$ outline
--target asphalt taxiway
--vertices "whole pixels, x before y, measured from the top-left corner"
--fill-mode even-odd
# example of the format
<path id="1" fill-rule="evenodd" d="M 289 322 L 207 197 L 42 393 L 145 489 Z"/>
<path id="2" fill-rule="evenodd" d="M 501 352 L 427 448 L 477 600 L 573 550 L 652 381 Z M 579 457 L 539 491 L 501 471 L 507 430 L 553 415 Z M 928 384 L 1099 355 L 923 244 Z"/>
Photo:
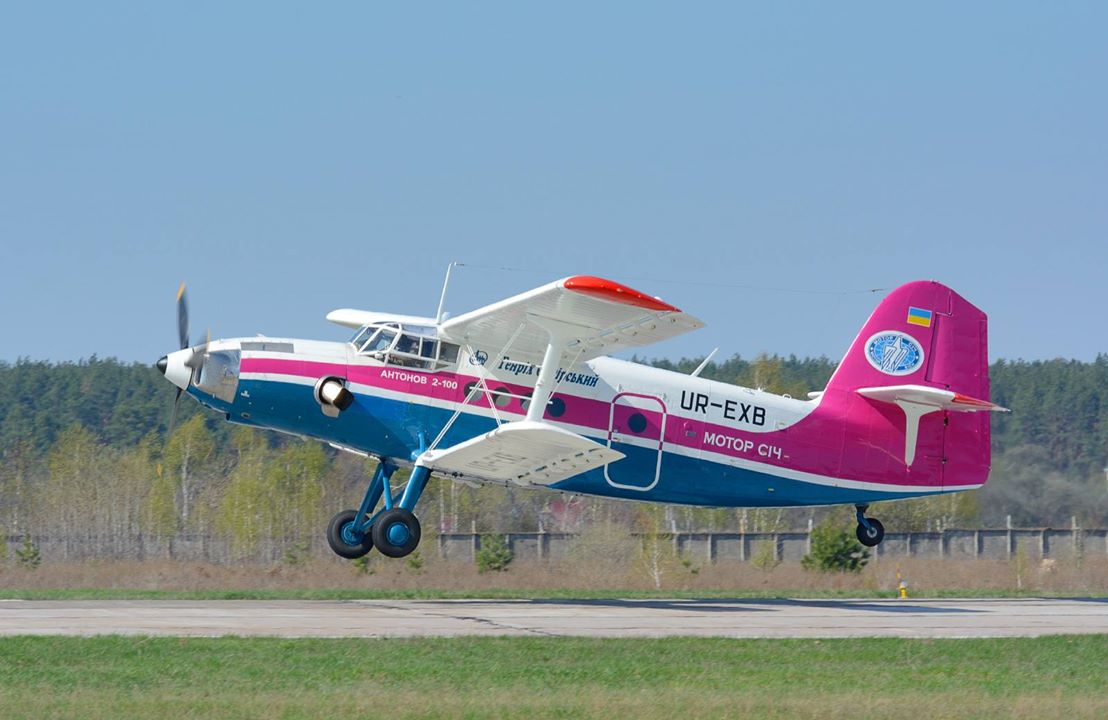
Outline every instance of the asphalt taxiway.
<path id="1" fill-rule="evenodd" d="M 911 600 L 715 599 L 693 600 L 531 600 L 174 601 L 170 600 L 0 601 L 0 635 L 91 635 L 108 634 L 185 636 L 394 637 L 481 635 L 631 637 L 706 636 L 745 638 L 920 637 L 1002 637 L 1100 633 L 1108 634 L 1108 599 L 937 599 Z"/>

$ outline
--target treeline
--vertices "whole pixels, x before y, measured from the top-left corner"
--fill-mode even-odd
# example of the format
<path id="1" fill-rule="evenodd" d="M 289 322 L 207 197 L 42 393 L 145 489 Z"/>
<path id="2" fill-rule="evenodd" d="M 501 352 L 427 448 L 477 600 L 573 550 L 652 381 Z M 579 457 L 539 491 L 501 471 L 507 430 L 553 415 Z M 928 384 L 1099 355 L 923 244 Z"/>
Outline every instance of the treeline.
<path id="1" fill-rule="evenodd" d="M 143 557 L 187 552 L 213 560 L 270 559 L 324 552 L 321 532 L 331 513 L 357 504 L 373 464 L 317 443 L 230 425 L 190 400 L 182 403 L 178 430 L 167 443 L 164 437 L 174 390 L 150 366 L 93 358 L 78 363 L 0 362 L 0 538 L 30 536 L 55 542 L 49 555 L 75 558 L 92 556 Z M 993 399 L 1014 412 L 994 418 L 994 475 L 981 492 L 890 504 L 879 511 L 887 527 L 911 531 L 968 524 L 1002 525 L 1009 515 L 1017 526 L 1067 526 L 1074 515 L 1083 526 L 1108 525 L 1108 492 L 1103 468 L 1108 464 L 1108 354 L 1088 364 L 1074 361 L 998 362 L 992 366 Z M 591 523 L 650 524 L 660 529 L 769 531 L 803 527 L 827 511 L 664 508 L 659 512 L 640 504 L 566 497 L 556 493 L 492 487 L 475 489 L 445 481 L 432 483 L 419 508 L 425 534 L 447 531 L 577 530 Z M 749 360 L 736 356 L 706 367 L 703 376 L 799 397 L 824 386 L 835 366 L 829 359 L 763 356 Z M 700 360 L 654 361 L 655 365 L 683 372 L 692 372 Z"/>

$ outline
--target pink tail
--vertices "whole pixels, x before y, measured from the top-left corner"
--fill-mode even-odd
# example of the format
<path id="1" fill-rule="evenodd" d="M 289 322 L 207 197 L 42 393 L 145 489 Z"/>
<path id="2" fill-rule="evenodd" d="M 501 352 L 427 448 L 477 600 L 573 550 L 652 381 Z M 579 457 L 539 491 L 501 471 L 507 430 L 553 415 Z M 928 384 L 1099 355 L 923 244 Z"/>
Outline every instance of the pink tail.
<path id="1" fill-rule="evenodd" d="M 956 412 L 960 410 L 996 409 L 989 401 L 987 315 L 949 288 L 937 282 L 919 281 L 896 288 L 875 309 L 828 383 L 825 395 L 837 406 L 845 408 L 848 432 L 858 444 L 854 457 L 857 473 L 869 476 L 874 470 L 874 448 L 882 448 L 883 474 L 896 482 L 956 489 L 985 483 L 990 463 L 990 424 L 988 412 Z M 919 402 L 942 404 L 939 410 Z M 843 463 L 850 464 L 848 450 Z"/>

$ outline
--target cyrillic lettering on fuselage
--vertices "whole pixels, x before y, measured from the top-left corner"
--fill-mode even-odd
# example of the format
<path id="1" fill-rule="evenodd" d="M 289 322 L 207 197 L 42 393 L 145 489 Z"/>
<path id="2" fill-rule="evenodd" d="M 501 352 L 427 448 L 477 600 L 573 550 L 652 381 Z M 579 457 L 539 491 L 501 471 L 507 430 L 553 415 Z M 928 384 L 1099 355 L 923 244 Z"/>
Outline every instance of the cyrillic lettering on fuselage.
<path id="1" fill-rule="evenodd" d="M 563 382 L 586 387 L 596 387 L 600 378 L 592 373 L 569 371 L 560 367 L 555 376 L 555 383 Z M 537 376 L 541 366 L 526 362 L 514 361 L 509 357 L 505 356 L 496 368 L 511 373 L 515 376 Z"/>
<path id="2" fill-rule="evenodd" d="M 781 460 L 785 458 L 781 447 L 766 443 L 756 443 L 752 440 L 730 436 L 721 433 L 705 432 L 704 437 L 704 447 L 708 449 L 725 449 L 747 454 L 756 455 L 763 458 Z"/>

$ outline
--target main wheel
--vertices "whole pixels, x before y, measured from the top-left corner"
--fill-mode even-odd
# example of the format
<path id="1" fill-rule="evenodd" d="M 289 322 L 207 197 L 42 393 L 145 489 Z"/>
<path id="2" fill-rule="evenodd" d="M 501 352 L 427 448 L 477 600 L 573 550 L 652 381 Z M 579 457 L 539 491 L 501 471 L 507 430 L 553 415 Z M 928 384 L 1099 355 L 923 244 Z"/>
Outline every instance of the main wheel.
<path id="1" fill-rule="evenodd" d="M 857 538 L 864 546 L 873 547 L 882 542 L 885 532 L 882 523 L 878 520 L 874 518 L 866 518 L 870 527 L 867 529 L 864 525 L 860 524 L 857 526 L 856 533 Z"/>
<path id="2" fill-rule="evenodd" d="M 341 557 L 348 559 L 356 559 L 364 556 L 371 551 L 374 545 L 370 533 L 358 533 L 354 527 L 358 514 L 357 510 L 345 510 L 335 515 L 331 520 L 327 529 L 327 539 L 331 550 Z"/>
<path id="3" fill-rule="evenodd" d="M 398 558 L 406 556 L 413 552 L 418 545 L 421 535 L 420 525 L 416 517 L 407 510 L 399 507 L 395 507 L 381 513 L 375 521 L 371 530 L 373 543 L 381 553 L 389 557 Z"/>

